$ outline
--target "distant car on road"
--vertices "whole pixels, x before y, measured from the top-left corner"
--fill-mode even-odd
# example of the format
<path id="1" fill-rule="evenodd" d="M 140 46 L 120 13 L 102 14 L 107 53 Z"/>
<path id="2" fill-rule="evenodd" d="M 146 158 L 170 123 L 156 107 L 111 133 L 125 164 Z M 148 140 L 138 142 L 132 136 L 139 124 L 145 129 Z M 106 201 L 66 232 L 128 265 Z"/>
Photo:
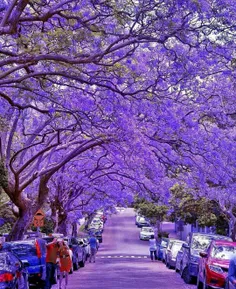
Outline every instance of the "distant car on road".
<path id="1" fill-rule="evenodd" d="M 220 235 L 213 234 L 195 233 L 190 233 L 188 237 L 187 236 L 186 244 L 183 245 L 183 256 L 180 267 L 180 273 L 182 278 L 184 279 L 185 283 L 189 284 L 193 282 L 194 278 L 196 280 L 198 274 L 199 266 L 199 261 L 200 257 L 199 253 L 208 249 L 212 240 L 223 240 L 232 241 L 232 239 L 228 237 Z"/>
<path id="2" fill-rule="evenodd" d="M 20 260 L 14 253 L 6 251 L 2 251 L 4 252 L 0 252 L 0 288 L 3 289 L 28 289 L 29 287 L 27 268 L 29 264 L 26 260 Z"/>
<path id="3" fill-rule="evenodd" d="M 173 240 L 170 244 L 169 250 L 166 251 L 166 266 L 170 269 L 175 268 L 176 264 L 176 259 L 178 251 L 180 250 L 182 246 L 185 242 L 180 240 Z"/>
<path id="4" fill-rule="evenodd" d="M 139 228 L 146 227 L 150 227 L 150 224 L 148 220 L 144 217 L 142 217 L 140 216 L 137 221 L 137 225 Z"/>
<path id="5" fill-rule="evenodd" d="M 231 258 L 236 252 L 236 242 L 224 241 L 213 240 L 207 252 L 200 252 L 201 257 L 199 263 L 199 268 L 197 282 L 197 288 L 207 288 L 211 287 L 218 288 L 225 288 L 225 281 L 228 274 L 229 263 Z"/>
<path id="6" fill-rule="evenodd" d="M 148 240 L 150 239 L 153 234 L 154 236 L 154 230 L 150 227 L 142 227 L 139 235 L 140 240 Z"/>

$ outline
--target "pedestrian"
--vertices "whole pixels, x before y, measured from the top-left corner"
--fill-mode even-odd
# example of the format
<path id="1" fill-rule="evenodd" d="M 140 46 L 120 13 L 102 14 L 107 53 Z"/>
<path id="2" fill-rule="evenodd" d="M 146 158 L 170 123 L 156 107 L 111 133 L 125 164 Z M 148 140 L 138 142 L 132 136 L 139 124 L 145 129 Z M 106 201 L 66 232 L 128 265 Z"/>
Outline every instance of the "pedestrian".
<path id="1" fill-rule="evenodd" d="M 150 240 L 149 238 L 149 243 L 150 257 L 152 262 L 155 257 L 155 260 L 157 260 L 157 254 L 156 249 L 157 251 L 157 246 L 156 244 L 157 242 L 154 236 L 155 235 L 151 235 Z"/>
<path id="2" fill-rule="evenodd" d="M 46 245 L 46 272 L 45 289 L 51 289 L 52 285 L 55 284 L 56 284 L 55 276 L 57 267 L 57 259 L 59 251 L 59 243 L 56 238 L 53 241 L 47 244 Z"/>
<path id="3" fill-rule="evenodd" d="M 231 259 L 230 260 L 228 272 L 228 278 L 230 282 L 234 285 L 234 288 L 236 288 L 236 255 L 233 255 Z"/>
<path id="4" fill-rule="evenodd" d="M 93 259 L 93 263 L 95 263 L 95 258 L 97 250 L 97 240 L 95 236 L 93 235 L 92 234 L 89 240 L 90 250 L 90 257 L 89 262 L 91 263 Z"/>
<path id="5" fill-rule="evenodd" d="M 72 267 L 72 260 L 69 247 L 68 247 L 66 243 L 62 240 L 60 243 L 59 253 L 60 263 L 60 274 L 59 285 L 59 289 L 62 289 L 62 280 L 64 276 L 65 278 L 65 284 L 64 289 L 66 289 L 66 288 L 68 284 L 68 275 Z"/>

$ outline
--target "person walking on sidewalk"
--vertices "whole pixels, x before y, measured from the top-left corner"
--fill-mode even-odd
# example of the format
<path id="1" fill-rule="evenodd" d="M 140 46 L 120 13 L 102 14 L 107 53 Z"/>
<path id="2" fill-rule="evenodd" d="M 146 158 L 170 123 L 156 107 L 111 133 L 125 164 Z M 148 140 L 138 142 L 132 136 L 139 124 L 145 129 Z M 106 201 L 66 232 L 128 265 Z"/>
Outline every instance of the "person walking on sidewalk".
<path id="1" fill-rule="evenodd" d="M 156 250 L 157 250 L 156 240 L 154 236 L 155 235 L 151 235 L 150 240 L 149 238 L 149 243 L 150 257 L 152 262 L 155 257 L 155 260 L 157 260 L 157 254 Z"/>
<path id="2" fill-rule="evenodd" d="M 60 263 L 60 274 L 59 285 L 59 289 L 62 289 L 62 280 L 65 275 L 65 284 L 64 289 L 66 289 L 66 288 L 68 284 L 68 275 L 72 267 L 72 260 L 70 254 L 70 250 L 69 248 L 63 240 L 60 243 L 59 253 Z"/>
<path id="3" fill-rule="evenodd" d="M 95 258 L 97 250 L 97 240 L 95 236 L 93 235 L 92 235 L 89 240 L 90 250 L 90 257 L 89 262 L 91 263 L 93 259 L 93 263 L 95 263 Z"/>
<path id="4" fill-rule="evenodd" d="M 57 259 L 59 250 L 59 243 L 56 238 L 52 242 L 47 244 L 46 247 L 47 248 L 46 255 L 46 276 L 45 289 L 51 289 L 52 285 L 55 284 L 55 279 Z"/>

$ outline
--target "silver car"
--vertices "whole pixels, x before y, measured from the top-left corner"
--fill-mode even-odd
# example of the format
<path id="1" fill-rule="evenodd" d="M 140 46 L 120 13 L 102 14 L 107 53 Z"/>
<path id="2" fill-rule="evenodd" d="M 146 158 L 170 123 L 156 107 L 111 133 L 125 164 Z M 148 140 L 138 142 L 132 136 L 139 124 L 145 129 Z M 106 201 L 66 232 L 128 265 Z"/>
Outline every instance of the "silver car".
<path id="1" fill-rule="evenodd" d="M 169 250 L 167 251 L 166 258 L 166 267 L 170 269 L 175 268 L 176 264 L 176 259 L 178 251 L 181 249 L 183 243 L 185 243 L 185 242 L 180 240 L 176 240 L 172 242 L 171 243 Z"/>
<path id="2" fill-rule="evenodd" d="M 176 272 L 180 272 L 181 268 L 181 264 L 183 256 L 183 244 L 185 244 L 184 242 L 181 246 L 181 247 L 177 253 L 176 258 L 175 270 Z"/>
<path id="3" fill-rule="evenodd" d="M 149 240 L 151 237 L 152 236 L 154 235 L 154 232 L 152 228 L 150 227 L 142 227 L 140 233 L 139 237 L 141 241 L 142 240 Z"/>

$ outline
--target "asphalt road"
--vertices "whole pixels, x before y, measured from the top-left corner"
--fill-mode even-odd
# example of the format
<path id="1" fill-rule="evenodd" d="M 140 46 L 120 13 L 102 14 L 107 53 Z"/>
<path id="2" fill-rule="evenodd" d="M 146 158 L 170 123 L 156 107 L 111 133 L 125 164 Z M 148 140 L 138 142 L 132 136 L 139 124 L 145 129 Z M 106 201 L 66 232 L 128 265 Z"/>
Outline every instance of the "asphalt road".
<path id="1" fill-rule="evenodd" d="M 86 263 L 85 267 L 80 269 L 69 276 L 69 284 L 67 289 L 140 289 L 148 289 L 152 288 L 165 289 L 183 288 L 181 289 L 195 289 L 196 285 L 186 285 L 179 275 L 173 270 L 167 269 L 161 261 L 151 262 L 149 258 L 149 251 L 148 242 L 139 240 L 139 230 L 135 225 L 135 219 L 133 209 L 126 209 L 126 210 L 110 217 L 106 223 L 103 235 L 103 242 L 100 247 L 96 257 L 96 263 Z"/>

